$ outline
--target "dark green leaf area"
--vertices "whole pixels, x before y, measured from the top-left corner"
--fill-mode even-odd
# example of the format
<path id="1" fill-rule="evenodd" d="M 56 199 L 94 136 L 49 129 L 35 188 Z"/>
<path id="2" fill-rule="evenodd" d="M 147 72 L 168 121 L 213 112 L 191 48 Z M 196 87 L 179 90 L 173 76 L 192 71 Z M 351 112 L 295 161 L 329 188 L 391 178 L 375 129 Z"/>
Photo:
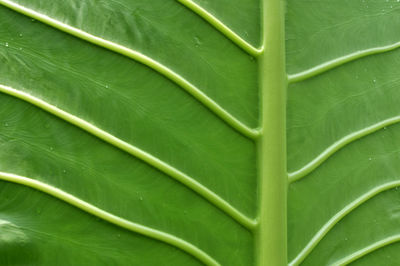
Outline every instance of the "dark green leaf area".
<path id="1" fill-rule="evenodd" d="M 0 181 L 0 265 L 120 265 L 201 265 L 194 259 L 181 251 L 170 246 L 137 234 L 132 233 L 103 221 L 42 193 L 19 185 Z"/>

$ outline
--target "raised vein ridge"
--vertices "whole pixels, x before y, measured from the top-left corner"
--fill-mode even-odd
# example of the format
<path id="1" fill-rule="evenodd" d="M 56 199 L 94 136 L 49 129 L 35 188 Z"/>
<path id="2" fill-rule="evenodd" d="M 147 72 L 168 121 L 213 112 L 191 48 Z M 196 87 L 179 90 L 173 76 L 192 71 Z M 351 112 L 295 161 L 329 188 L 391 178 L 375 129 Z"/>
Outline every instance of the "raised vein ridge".
<path id="1" fill-rule="evenodd" d="M 317 245 L 334 226 L 347 215 L 359 206 L 380 193 L 394 188 L 400 186 L 400 180 L 394 181 L 383 184 L 374 188 L 362 195 L 352 202 L 347 205 L 330 219 L 314 236 L 298 255 L 289 263 L 289 266 L 296 266 L 300 264 L 311 252 Z"/>
<path id="2" fill-rule="evenodd" d="M 258 213 L 259 225 L 254 235 L 255 241 L 255 266 L 280 266 L 287 265 L 287 190 L 288 184 L 286 160 L 286 120 L 287 84 L 285 68 L 285 21 L 284 17 L 285 11 L 285 0 L 261 0 L 263 16 L 262 14 L 262 40 L 265 50 L 258 60 L 259 66 L 259 72 L 261 119 L 262 136 L 256 142 L 257 146 L 258 190 Z"/>
<path id="3" fill-rule="evenodd" d="M 143 161 L 176 180 L 192 190 L 221 210 L 230 216 L 240 224 L 251 231 L 255 227 L 256 223 L 231 205 L 215 193 L 192 178 L 150 154 L 116 137 L 80 118 L 64 111 L 46 102 L 27 93 L 0 84 L 0 92 L 4 93 L 17 98 L 34 105 L 49 113 L 58 117 L 80 128 L 106 142 L 114 146 Z"/>
<path id="4" fill-rule="evenodd" d="M 179 86 L 190 94 L 210 110 L 234 129 L 245 136 L 252 139 L 256 138 L 259 134 L 258 130 L 250 128 L 237 119 L 223 108 L 217 103 L 184 78 L 159 62 L 145 55 L 121 45 L 101 38 L 56 20 L 38 12 L 25 7 L 8 0 L 0 0 L 0 4 L 24 15 L 28 16 L 57 29 L 91 43 L 102 47 L 132 59 L 149 67 L 167 78 Z"/>
<path id="5" fill-rule="evenodd" d="M 247 53 L 257 58 L 263 51 L 263 47 L 259 48 L 254 47 L 242 38 L 231 29 L 202 7 L 194 2 L 190 0 L 176 0 L 197 14 L 215 28 L 223 34 L 230 40 Z"/>
<path id="6" fill-rule="evenodd" d="M 336 262 L 331 265 L 335 266 L 342 266 L 347 265 L 376 250 L 382 248 L 386 246 L 400 241 L 400 235 L 398 234 L 399 235 L 394 235 L 381 240 L 374 243 L 360 250 L 355 252 Z"/>
<path id="7" fill-rule="evenodd" d="M 293 83 L 302 81 L 318 75 L 335 68 L 350 62 L 367 56 L 386 52 L 391 51 L 400 47 L 400 42 L 396 42 L 396 43 L 384 46 L 372 48 L 367 49 L 355 52 L 345 56 L 334 59 L 319 65 L 307 70 L 294 74 L 289 74 L 288 79 L 289 83 Z"/>
<path id="8" fill-rule="evenodd" d="M 331 156 L 339 150 L 345 146 L 363 137 L 373 133 L 381 129 L 386 127 L 400 122 L 400 116 L 396 116 L 382 121 L 368 127 L 352 133 L 348 135 L 337 141 L 325 150 L 319 155 L 314 159 L 303 167 L 295 172 L 289 173 L 288 178 L 289 176 L 289 183 L 294 182 L 306 176 L 318 167 L 324 162 Z"/>
<path id="9" fill-rule="evenodd" d="M 161 231 L 132 222 L 107 212 L 68 193 L 55 187 L 49 185 L 33 179 L 8 173 L 0 172 L 0 180 L 3 180 L 23 185 L 38 190 L 61 200 L 88 213 L 120 227 L 163 242 L 182 250 L 207 265 L 221 265 L 199 248 L 177 237 Z"/>

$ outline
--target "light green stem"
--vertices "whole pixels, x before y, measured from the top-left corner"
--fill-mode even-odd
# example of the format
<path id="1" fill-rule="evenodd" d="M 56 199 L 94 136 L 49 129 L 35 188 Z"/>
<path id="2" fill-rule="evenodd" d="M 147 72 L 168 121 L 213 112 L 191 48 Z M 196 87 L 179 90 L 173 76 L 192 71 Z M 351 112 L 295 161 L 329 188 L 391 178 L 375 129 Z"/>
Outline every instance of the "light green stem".
<path id="1" fill-rule="evenodd" d="M 259 59 L 260 68 L 259 72 L 260 78 L 262 106 L 261 122 L 262 130 L 262 136 L 258 142 L 260 177 L 260 196 L 259 227 L 256 234 L 256 266 L 280 266 L 287 265 L 287 217 L 286 213 L 287 205 L 287 191 L 286 150 L 286 100 L 287 78 L 285 70 L 284 21 L 284 0 L 263 0 L 263 40 L 265 49 Z"/>

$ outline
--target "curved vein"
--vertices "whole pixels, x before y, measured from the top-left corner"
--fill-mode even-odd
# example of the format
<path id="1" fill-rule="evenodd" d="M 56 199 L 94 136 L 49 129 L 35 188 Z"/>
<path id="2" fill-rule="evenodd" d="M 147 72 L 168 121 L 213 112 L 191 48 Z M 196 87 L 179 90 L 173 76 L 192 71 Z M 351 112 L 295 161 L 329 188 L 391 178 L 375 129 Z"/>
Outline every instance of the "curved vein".
<path id="1" fill-rule="evenodd" d="M 304 177 L 313 171 L 331 156 L 336 152 L 352 142 L 357 140 L 363 137 L 373 133 L 383 128 L 400 122 L 400 116 L 396 116 L 377 123 L 368 127 L 352 133 L 348 135 L 337 141 L 325 150 L 313 160 L 300 169 L 294 172 L 288 174 L 289 179 L 289 183 L 294 182 Z"/>
<path id="2" fill-rule="evenodd" d="M 216 261 L 203 251 L 197 247 L 177 237 L 161 231 L 154 229 L 135 223 L 129 221 L 120 217 L 116 216 L 86 202 L 72 195 L 52 186 L 33 179 L 8 173 L 0 172 L 0 180 L 6 181 L 23 185 L 43 192 L 61 200 L 86 212 L 102 219 L 108 222 L 123 228 L 148 237 L 155 239 L 173 246 L 184 251 L 207 265 L 220 265 Z"/>
<path id="3" fill-rule="evenodd" d="M 258 57 L 263 51 L 263 46 L 259 49 L 254 47 L 242 38 L 214 16 L 206 10 L 199 5 L 194 2 L 190 0 L 176 0 L 208 22 L 211 25 L 218 30 L 223 34 L 230 40 L 246 52 L 254 57 Z"/>
<path id="4" fill-rule="evenodd" d="M 370 245 L 358 251 L 353 253 L 346 257 L 332 264 L 335 266 L 342 266 L 347 265 L 376 250 L 382 248 L 386 246 L 400 241 L 400 235 L 393 235 L 395 236 L 388 237 Z"/>
<path id="5" fill-rule="evenodd" d="M 336 214 L 318 231 L 310 241 L 304 248 L 289 264 L 291 266 L 299 265 L 311 252 L 317 245 L 334 226 L 348 214 L 359 206 L 375 196 L 380 193 L 396 187 L 400 186 L 400 180 L 398 181 L 392 181 L 374 188 L 347 205 L 340 211 Z"/>
<path id="6" fill-rule="evenodd" d="M 233 128 L 248 138 L 255 139 L 259 134 L 258 130 L 250 128 L 237 119 L 187 80 L 164 65 L 145 55 L 121 45 L 101 38 L 88 33 L 79 29 L 63 23 L 38 12 L 32 10 L 8 0 L 0 0 L 0 4 L 22 14 L 35 19 L 43 23 L 69 34 L 86 41 L 112 51 L 125 56 L 143 64 L 154 70 L 170 80 L 185 90 L 220 118 Z"/>
<path id="7" fill-rule="evenodd" d="M 350 54 L 345 56 L 334 59 L 319 65 L 312 68 L 299 73 L 293 74 L 288 74 L 288 82 L 291 83 L 299 82 L 305 80 L 323 73 L 327 71 L 350 62 L 367 56 L 386 52 L 391 51 L 400 47 L 400 42 L 399 42 L 385 46 L 377 47 L 359 51 Z"/>
<path id="8" fill-rule="evenodd" d="M 256 223 L 240 212 L 219 196 L 192 178 L 150 154 L 114 136 L 82 119 L 64 111 L 46 102 L 27 93 L 0 84 L 0 92 L 13 96 L 36 106 L 47 112 L 60 118 L 80 128 L 106 142 L 124 151 L 133 156 L 138 158 L 176 180 L 191 189 L 237 221 L 246 228 L 250 230 L 255 227 Z"/>

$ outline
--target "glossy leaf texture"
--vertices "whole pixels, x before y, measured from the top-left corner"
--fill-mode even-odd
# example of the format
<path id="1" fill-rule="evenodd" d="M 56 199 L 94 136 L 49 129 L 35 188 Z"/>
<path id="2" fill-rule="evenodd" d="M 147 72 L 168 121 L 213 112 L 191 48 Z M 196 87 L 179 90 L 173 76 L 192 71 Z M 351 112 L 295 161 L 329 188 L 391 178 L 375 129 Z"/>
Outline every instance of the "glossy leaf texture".
<path id="1" fill-rule="evenodd" d="M 269 158 L 255 140 L 271 128 L 260 124 L 260 85 L 268 78 L 259 76 L 260 71 L 273 68 L 259 67 L 258 57 L 269 42 L 262 44 L 261 2 L 254 0 L 97 0 L 0 0 L 0 265 L 255 265 L 258 241 L 255 235 L 260 224 L 260 171 L 259 158 Z M 288 224 L 288 265 L 396 265 L 398 260 L 399 216 L 399 114 L 400 34 L 400 3 L 396 0 L 286 0 L 286 61 L 288 81 L 287 104 Z M 284 121 L 284 116 L 263 118 Z M 267 64 L 268 57 L 259 64 Z"/>
<path id="2" fill-rule="evenodd" d="M 182 3 L 172 0 L 67 0 L 6 0 L 0 2 L 0 120 L 0 265 L 199 265 L 204 264 L 253 265 L 254 238 L 251 232 L 256 214 L 257 183 L 255 143 L 251 136 L 258 125 L 258 84 L 257 63 L 253 56 L 232 41 L 203 18 Z M 260 11 L 258 0 L 197 2 L 234 31 L 252 47 L 259 47 Z M 247 11 L 232 17 L 243 8 Z"/>
<path id="3" fill-rule="evenodd" d="M 400 172 L 399 163 L 400 109 L 399 79 L 400 50 L 395 50 L 399 46 L 400 6 L 398 1 L 373 1 L 365 0 L 355 1 L 335 0 L 317 1 L 289 0 L 287 4 L 286 30 L 287 66 L 290 84 L 288 88 L 288 167 L 290 180 L 288 206 L 288 249 L 290 265 L 346 265 L 350 263 L 357 265 L 397 265 L 399 253 L 399 200 Z"/>

